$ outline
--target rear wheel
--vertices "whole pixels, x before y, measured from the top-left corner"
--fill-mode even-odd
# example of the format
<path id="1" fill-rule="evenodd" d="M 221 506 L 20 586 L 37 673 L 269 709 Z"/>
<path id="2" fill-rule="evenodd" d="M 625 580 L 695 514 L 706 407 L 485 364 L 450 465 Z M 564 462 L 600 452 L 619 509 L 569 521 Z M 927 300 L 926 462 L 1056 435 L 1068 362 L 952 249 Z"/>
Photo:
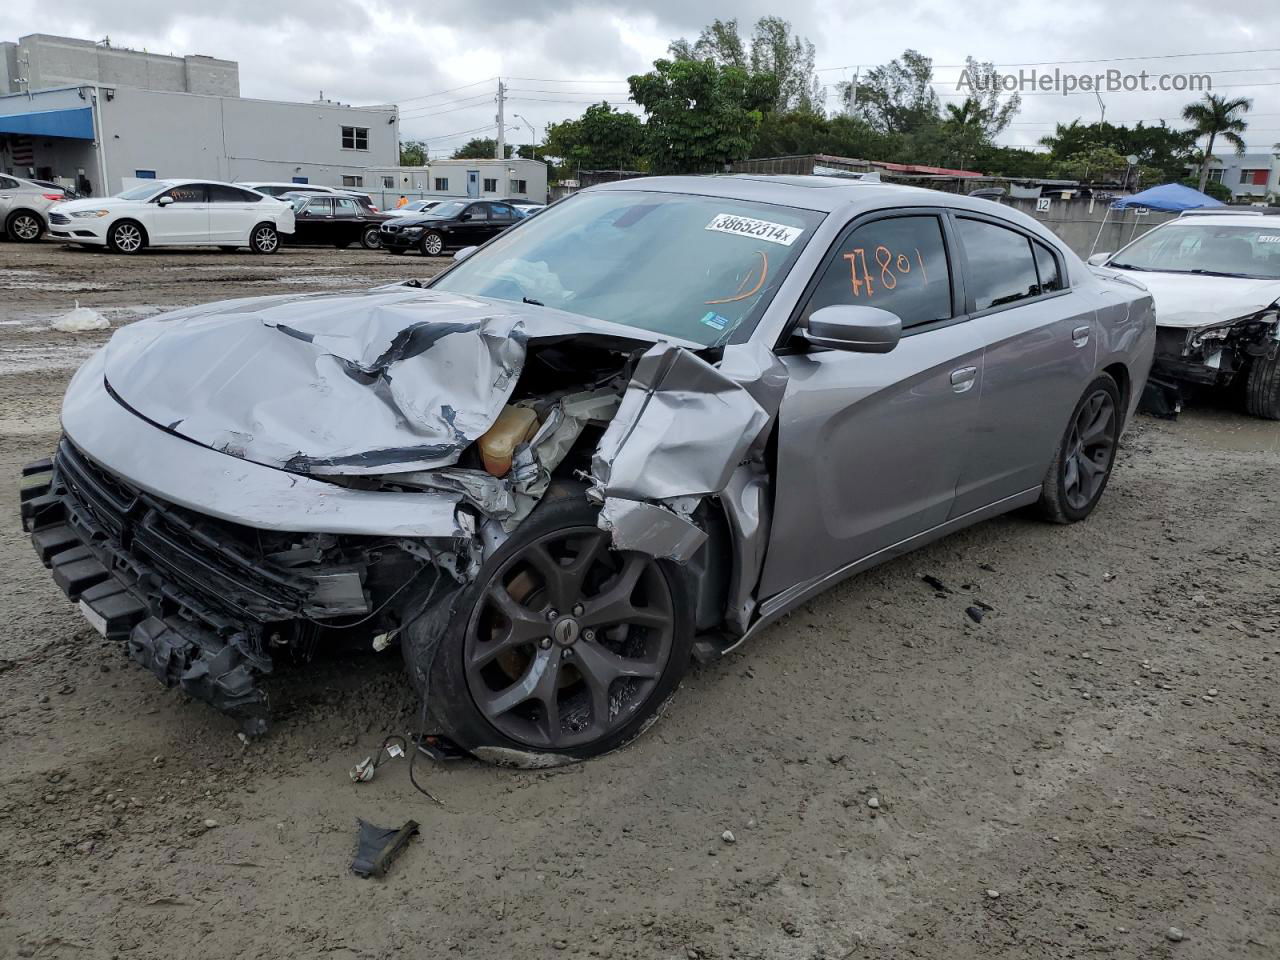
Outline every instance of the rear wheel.
<path id="1" fill-rule="evenodd" d="M 135 254 L 142 250 L 146 245 L 145 235 L 140 224 L 129 220 L 122 220 L 111 226 L 107 234 L 108 245 L 113 252 L 125 254 Z"/>
<path id="2" fill-rule="evenodd" d="M 279 236 L 274 226 L 268 223 L 261 223 L 253 228 L 250 234 L 249 247 L 255 254 L 273 254 L 279 249 Z"/>
<path id="3" fill-rule="evenodd" d="M 442 254 L 444 249 L 444 240 L 441 234 L 433 231 L 425 234 L 420 242 L 420 251 L 425 256 L 438 256 Z"/>
<path id="4" fill-rule="evenodd" d="M 1121 406 L 1119 389 L 1111 376 L 1102 374 L 1090 384 L 1073 411 L 1063 438 L 1043 484 L 1040 506 L 1046 518 L 1058 523 L 1072 523 L 1085 519 L 1095 508 L 1109 480 L 1118 446 Z"/>
<path id="5" fill-rule="evenodd" d="M 1245 387 L 1245 404 L 1247 412 L 1251 415 L 1272 420 L 1280 420 L 1280 356 L 1269 358 L 1254 358 L 1249 369 Z"/>
<path id="6" fill-rule="evenodd" d="M 44 223 L 38 215 L 30 211 L 20 210 L 11 214 L 6 223 L 6 231 L 10 239 L 19 242 L 33 242 L 39 239 L 44 230 Z"/>
<path id="7" fill-rule="evenodd" d="M 361 236 L 360 242 L 363 247 L 370 250 L 381 248 L 380 229 L 376 226 L 372 226 L 365 229 Z"/>
<path id="8" fill-rule="evenodd" d="M 676 565 L 641 554 L 613 551 L 608 534 L 596 526 L 597 511 L 576 489 L 566 494 L 552 493 L 485 564 L 478 578 L 464 591 L 432 661 L 429 699 L 443 732 L 460 745 L 490 759 L 540 763 L 592 757 L 620 747 L 642 733 L 671 696 L 688 665 L 693 635 L 693 617 L 686 571 Z M 406 631 L 405 652 L 411 676 L 422 692 L 422 671 L 414 666 L 426 640 L 417 622 Z"/>

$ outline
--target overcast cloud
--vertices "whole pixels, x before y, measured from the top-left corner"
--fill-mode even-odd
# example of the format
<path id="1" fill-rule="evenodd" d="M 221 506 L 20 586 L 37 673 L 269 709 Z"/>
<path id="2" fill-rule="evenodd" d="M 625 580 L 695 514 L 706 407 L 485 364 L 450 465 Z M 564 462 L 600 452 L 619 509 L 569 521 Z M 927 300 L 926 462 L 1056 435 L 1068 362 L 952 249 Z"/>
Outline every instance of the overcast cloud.
<path id="1" fill-rule="evenodd" d="M 399 103 L 402 137 L 427 139 L 433 155 L 448 152 L 472 135 L 493 135 L 495 78 L 502 75 L 510 88 L 508 140 L 519 144 L 530 139 L 529 127 L 510 115 L 518 115 L 537 128 L 579 114 L 588 103 L 603 100 L 626 106 L 626 75 L 645 70 L 676 36 L 694 37 L 713 18 L 737 16 L 746 35 L 757 16 L 777 12 L 816 44 L 820 69 L 883 63 L 912 46 L 934 59 L 939 94 L 954 97 L 958 67 L 969 54 L 1012 73 L 1015 64 L 1093 59 L 1210 52 L 1217 55 L 1061 66 L 1061 70 L 1092 74 L 1111 68 L 1152 73 L 1210 73 L 1215 91 L 1254 98 L 1247 141 L 1255 150 L 1268 150 L 1280 137 L 1280 10 L 1274 0 L 1100 2 L 1095 0 L 1053 5 L 1015 0 L 975 0 L 963 5 L 915 0 L 863 9 L 828 0 L 710 2 L 706 0 L 655 0 L 638 13 L 635 4 L 601 0 L 566 4 L 561 0 L 450 0 L 386 3 L 375 0 L 223 0 L 215 5 L 177 0 L 8 0 L 0 6 L 0 40 L 38 32 L 97 39 L 109 36 L 113 44 L 169 53 L 201 53 L 239 61 L 243 96 L 307 101 L 320 95 L 350 103 Z M 1099 119 L 1099 101 L 1091 94 L 1024 96 L 1022 111 L 1000 141 L 1030 146 L 1057 121 Z M 1181 108 L 1198 93 L 1103 93 L 1108 121 L 1176 121 Z M 830 86 L 853 75 L 852 69 L 822 69 L 820 79 Z M 1222 53 L 1272 47 L 1272 53 Z"/>

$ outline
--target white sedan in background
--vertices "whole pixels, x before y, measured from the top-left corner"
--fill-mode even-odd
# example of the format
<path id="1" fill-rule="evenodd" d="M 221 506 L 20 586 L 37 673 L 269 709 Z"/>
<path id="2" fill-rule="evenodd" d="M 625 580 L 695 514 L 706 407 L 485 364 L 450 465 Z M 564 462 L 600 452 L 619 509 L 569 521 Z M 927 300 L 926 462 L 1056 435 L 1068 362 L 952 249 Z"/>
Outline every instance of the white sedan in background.
<path id="1" fill-rule="evenodd" d="M 275 253 L 280 245 L 280 234 L 294 232 L 294 214 L 290 204 L 224 181 L 185 180 L 157 180 L 131 188 L 113 197 L 76 200 L 55 205 L 49 211 L 50 237 L 88 247 L 105 246 L 118 253 L 134 254 L 149 246 L 213 245 L 228 250 L 246 246 L 257 254 Z"/>

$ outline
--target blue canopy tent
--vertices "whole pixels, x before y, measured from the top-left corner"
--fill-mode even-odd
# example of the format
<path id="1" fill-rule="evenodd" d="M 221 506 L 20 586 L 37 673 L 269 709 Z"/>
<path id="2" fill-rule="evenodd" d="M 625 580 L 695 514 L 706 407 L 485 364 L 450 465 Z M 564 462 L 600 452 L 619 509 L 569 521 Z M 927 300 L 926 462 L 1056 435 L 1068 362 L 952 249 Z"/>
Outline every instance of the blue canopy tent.
<path id="1" fill-rule="evenodd" d="M 1112 209 L 1120 209 L 1142 207 L 1169 212 L 1178 212 L 1191 209 L 1226 206 L 1222 202 L 1194 189 L 1178 183 L 1170 183 L 1149 188 L 1136 194 L 1116 200 L 1110 205 Z"/>
<path id="2" fill-rule="evenodd" d="M 1136 194 L 1113 201 L 1108 207 L 1088 255 L 1092 256 L 1108 221 L 1111 209 L 1121 210 L 1138 208 L 1168 212 L 1180 212 L 1186 210 L 1226 206 L 1222 202 L 1196 190 L 1178 183 L 1170 183 L 1149 188 Z"/>

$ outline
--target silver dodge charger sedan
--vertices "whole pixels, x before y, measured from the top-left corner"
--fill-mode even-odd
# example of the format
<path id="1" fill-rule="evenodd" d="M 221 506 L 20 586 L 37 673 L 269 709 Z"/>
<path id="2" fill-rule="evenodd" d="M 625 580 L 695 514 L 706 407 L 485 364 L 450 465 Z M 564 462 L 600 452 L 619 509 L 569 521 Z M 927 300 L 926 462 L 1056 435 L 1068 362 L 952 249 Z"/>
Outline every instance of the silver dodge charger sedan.
<path id="1" fill-rule="evenodd" d="M 1153 359 L 1153 303 L 1139 283 L 1088 267 L 1034 220 L 988 201 L 896 186 L 817 177 L 732 176 L 640 179 L 584 190 L 476 249 L 466 250 L 437 278 L 358 291 L 237 300 L 175 311 L 123 327 L 74 377 L 61 410 L 64 435 L 52 459 L 25 468 L 21 514 L 40 558 L 94 626 L 162 680 L 235 716 L 249 734 L 267 730 L 271 671 L 339 646 L 399 647 L 434 732 L 479 758 L 539 765 L 602 754 L 638 736 L 671 698 L 691 658 L 716 658 L 839 580 L 980 520 L 1029 505 L 1059 524 L 1086 519 L 1100 499 Z"/>

